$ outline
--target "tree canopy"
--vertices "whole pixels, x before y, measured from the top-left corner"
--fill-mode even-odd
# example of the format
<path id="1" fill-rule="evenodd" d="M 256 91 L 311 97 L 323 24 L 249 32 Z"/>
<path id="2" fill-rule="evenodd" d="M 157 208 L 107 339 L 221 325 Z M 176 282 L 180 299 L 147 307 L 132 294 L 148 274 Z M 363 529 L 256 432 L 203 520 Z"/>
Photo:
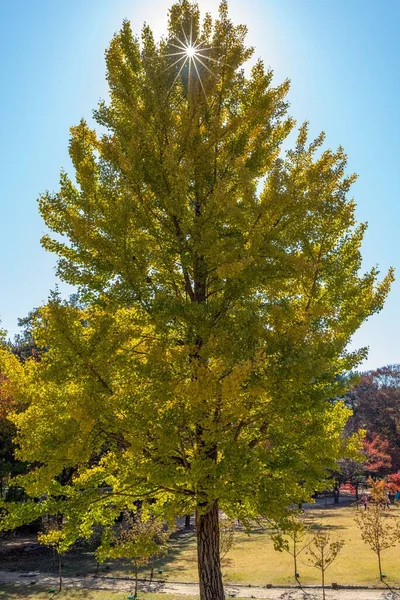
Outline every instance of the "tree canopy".
<path id="1" fill-rule="evenodd" d="M 281 146 L 295 125 L 287 113 L 288 81 L 273 86 L 273 73 L 258 59 L 249 71 L 243 67 L 254 51 L 245 45 L 246 26 L 232 24 L 225 0 L 214 23 L 208 14 L 201 23 L 198 5 L 182 0 L 171 6 L 167 36 L 157 43 L 147 25 L 138 39 L 127 20 L 112 40 L 106 56 L 110 101 L 101 103 L 93 115 L 100 131 L 92 130 L 84 120 L 71 129 L 70 154 L 75 171 L 74 179 L 62 171 L 59 191 L 42 195 L 38 207 L 51 234 L 43 236 L 43 246 L 58 256 L 58 276 L 79 289 L 81 304 L 63 303 L 55 293 L 33 318 L 34 343 L 48 351 L 21 364 L 15 357 L 3 352 L 2 367 L 13 395 L 27 407 L 12 418 L 17 427 L 18 456 L 35 466 L 20 481 L 32 498 L 42 498 L 42 502 L 8 506 L 3 518 L 3 528 L 45 512 L 63 512 L 65 544 L 76 535 L 89 536 L 94 522 L 111 525 L 122 511 L 150 498 L 152 515 L 170 518 L 196 510 L 201 600 L 223 598 L 218 545 L 218 508 L 243 520 L 259 515 L 279 519 L 291 502 L 303 502 L 315 489 L 317 482 L 344 452 L 345 440 L 340 436 L 349 413 L 343 402 L 329 400 L 343 395 L 347 382 L 338 375 L 353 369 L 365 355 L 365 349 L 349 352 L 346 345 L 362 322 L 383 306 L 392 277 L 391 272 L 378 283 L 376 268 L 362 274 L 360 249 L 366 224 L 356 224 L 354 203 L 347 193 L 356 176 L 347 174 L 344 149 L 322 150 L 323 134 L 309 142 L 306 123 L 300 126 L 294 148 L 284 153 Z M 178 58 L 189 45 L 198 54 L 185 62 Z M 60 476 L 66 469 L 73 475 L 62 485 Z"/>

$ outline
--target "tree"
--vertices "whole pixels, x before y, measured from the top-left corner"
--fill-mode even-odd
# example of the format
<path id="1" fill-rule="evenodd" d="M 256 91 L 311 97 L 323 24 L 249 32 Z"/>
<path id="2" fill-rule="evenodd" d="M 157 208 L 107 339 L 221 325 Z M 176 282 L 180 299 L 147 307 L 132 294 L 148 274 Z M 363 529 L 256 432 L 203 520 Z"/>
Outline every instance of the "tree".
<path id="1" fill-rule="evenodd" d="M 393 473 L 387 476 L 386 481 L 386 487 L 393 493 L 400 491 L 400 471 L 396 472 L 398 473 Z"/>
<path id="2" fill-rule="evenodd" d="M 75 170 L 75 182 L 63 171 L 58 193 L 42 195 L 38 207 L 52 235 L 42 237 L 44 247 L 58 255 L 58 275 L 79 290 L 82 306 L 65 305 L 54 293 L 33 326 L 35 343 L 48 350 L 38 362 L 27 360 L 18 376 L 15 358 L 3 355 L 3 367 L 14 386 L 14 394 L 29 405 L 13 418 L 18 428 L 18 456 L 38 466 L 21 481 L 32 498 L 47 496 L 43 503 L 10 504 L 3 518 L 3 528 L 36 516 L 40 510 L 64 511 L 66 535 L 90 536 L 94 523 L 111 524 L 131 501 L 151 499 L 158 514 L 166 518 L 195 512 L 201 600 L 223 600 L 219 547 L 219 507 L 231 518 L 248 519 L 261 515 L 278 520 L 290 504 L 302 502 L 311 495 L 328 468 L 333 468 L 349 442 L 340 435 L 349 413 L 342 402 L 329 400 L 344 395 L 348 383 L 337 375 L 351 370 L 366 356 L 366 350 L 346 351 L 351 336 L 368 316 L 381 309 L 392 279 L 392 271 L 378 284 L 376 268 L 362 275 L 360 249 L 366 225 L 355 225 L 355 203 L 346 196 L 355 176 L 347 175 L 344 149 L 320 151 L 324 135 L 309 143 L 306 123 L 300 127 L 294 149 L 283 154 L 280 148 L 295 124 L 287 115 L 288 82 L 273 87 L 271 73 L 258 59 L 247 76 L 243 66 L 253 53 L 245 44 L 246 27 L 232 25 L 225 0 L 215 23 L 207 15 L 201 25 L 198 5 L 182 0 L 171 7 L 167 37 L 156 43 L 147 25 L 139 41 L 127 21 L 113 39 L 106 56 L 110 103 L 101 102 L 94 116 L 104 133 L 98 134 L 83 121 L 71 130 L 70 153 Z M 62 485 L 58 478 L 61 468 L 75 469 L 72 479 Z"/>
<path id="3" fill-rule="evenodd" d="M 16 499 L 21 494 L 21 490 L 14 487 L 10 483 L 12 477 L 26 471 L 27 466 L 24 462 L 16 460 L 14 456 L 15 448 L 14 438 L 16 434 L 16 430 L 15 426 L 7 417 L 18 408 L 16 403 L 10 392 L 8 379 L 4 375 L 0 373 L 0 498 Z"/>
<path id="4" fill-rule="evenodd" d="M 388 444 L 388 451 L 394 471 L 400 469 L 400 449 L 399 445 L 400 435 L 400 365 L 389 365 L 378 369 L 361 374 L 360 380 L 347 395 L 347 403 L 353 411 L 353 415 L 350 419 L 347 427 L 350 432 L 361 428 L 366 430 L 371 439 L 375 436 L 379 436 L 382 440 L 386 440 Z"/>
<path id="5" fill-rule="evenodd" d="M 150 581 L 153 577 L 153 564 L 156 559 L 167 553 L 167 545 L 168 539 L 171 533 L 162 521 L 150 515 L 143 515 L 139 509 L 135 514 L 130 511 L 124 511 L 122 522 L 105 533 L 102 543 L 96 552 L 99 560 L 103 560 L 108 557 L 111 558 L 127 558 L 131 561 L 134 568 L 135 585 L 133 595 L 137 599 L 138 587 L 139 568 L 151 564 L 151 572 Z"/>
<path id="6" fill-rule="evenodd" d="M 393 516 L 387 513 L 385 481 L 374 481 L 370 479 L 372 503 L 369 504 L 368 510 L 362 510 L 358 507 L 356 510 L 355 520 L 360 529 L 363 541 L 368 544 L 373 552 L 377 555 L 379 574 L 380 581 L 383 581 L 386 576 L 382 570 L 382 552 L 387 549 L 397 544 L 400 532 L 400 527 L 393 525 Z"/>
<path id="7" fill-rule="evenodd" d="M 23 495 L 21 489 L 8 484 L 14 476 L 26 472 L 28 467 L 26 463 L 15 458 L 15 445 L 14 440 L 16 433 L 15 425 L 7 418 L 10 414 L 24 408 L 12 395 L 7 377 L 0 373 L 0 498 L 4 497 L 17 499 Z M 43 349 L 38 348 L 34 341 L 32 333 L 34 320 L 39 317 L 39 311 L 35 308 L 24 318 L 18 319 L 18 325 L 22 328 L 22 332 L 14 336 L 14 340 L 5 340 L 6 331 L 0 330 L 0 344 L 17 356 L 22 363 L 28 358 L 39 360 Z"/>
<path id="8" fill-rule="evenodd" d="M 392 465 L 391 462 L 391 457 L 389 453 L 389 442 L 377 435 L 373 435 L 363 441 L 363 451 L 366 455 L 367 461 L 364 466 L 366 473 L 375 477 L 384 475 L 388 473 Z"/>
<path id="9" fill-rule="evenodd" d="M 66 552 L 72 544 L 66 540 L 62 528 L 62 518 L 58 515 L 45 515 L 42 521 L 43 530 L 38 534 L 38 540 L 40 543 L 53 549 L 54 555 L 57 556 L 59 583 L 59 592 L 62 592 L 62 554 Z M 53 562 L 53 569 L 54 567 L 54 561 Z"/>
<path id="10" fill-rule="evenodd" d="M 309 536 L 311 528 L 311 524 L 305 520 L 304 513 L 297 513 L 293 512 L 279 528 L 278 533 L 271 536 L 274 544 L 274 548 L 279 551 L 286 551 L 293 557 L 294 577 L 301 588 L 300 575 L 298 567 L 298 556 L 309 546 L 312 541 Z"/>
<path id="11" fill-rule="evenodd" d="M 367 477 L 364 466 L 367 458 L 363 455 L 363 461 L 359 459 L 357 460 L 350 458 L 341 459 L 338 463 L 339 470 L 337 474 L 340 484 L 350 484 L 354 487 L 356 499 L 359 500 L 359 487 L 361 484 L 366 485 Z"/>
<path id="12" fill-rule="evenodd" d="M 323 600 L 326 598 L 325 591 L 325 573 L 328 567 L 334 562 L 344 545 L 344 540 L 340 538 L 333 540 L 330 533 L 321 529 L 319 529 L 314 535 L 312 540 L 308 548 L 307 552 L 309 560 L 313 566 L 321 571 L 321 580 L 323 596 Z"/>
<path id="13" fill-rule="evenodd" d="M 220 539 L 219 540 L 220 555 L 221 561 L 229 553 L 233 546 L 234 542 L 235 532 L 234 525 L 232 521 L 228 519 L 222 519 L 219 524 Z"/>
<path id="14" fill-rule="evenodd" d="M 21 332 L 15 335 L 13 341 L 9 340 L 7 343 L 11 351 L 18 356 L 21 361 L 23 361 L 32 356 L 38 360 L 43 349 L 38 348 L 34 341 L 32 333 L 35 319 L 39 318 L 39 310 L 36 308 L 29 312 L 27 317 L 21 318 L 18 319 L 18 325 L 22 330 Z"/>

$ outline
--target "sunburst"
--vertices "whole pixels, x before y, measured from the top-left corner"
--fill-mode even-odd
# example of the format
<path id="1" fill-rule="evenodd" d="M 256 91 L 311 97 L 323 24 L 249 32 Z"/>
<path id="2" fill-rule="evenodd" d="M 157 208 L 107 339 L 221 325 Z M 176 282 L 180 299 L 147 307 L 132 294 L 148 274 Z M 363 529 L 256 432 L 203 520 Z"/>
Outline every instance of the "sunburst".
<path id="1" fill-rule="evenodd" d="M 164 70 L 165 71 L 179 65 L 179 69 L 172 83 L 168 93 L 170 93 L 172 89 L 187 64 L 188 68 L 188 80 L 190 89 L 193 71 L 195 72 L 207 102 L 207 96 L 199 68 L 201 66 L 212 75 L 214 74 L 205 61 L 217 63 L 218 61 L 204 53 L 213 49 L 212 46 L 206 47 L 201 41 L 193 40 L 193 33 L 191 25 L 189 36 L 186 34 L 182 24 L 183 42 L 177 35 L 172 38 L 174 41 L 169 41 L 169 46 L 177 50 L 163 56 L 168 57 L 177 57 L 175 61 Z"/>

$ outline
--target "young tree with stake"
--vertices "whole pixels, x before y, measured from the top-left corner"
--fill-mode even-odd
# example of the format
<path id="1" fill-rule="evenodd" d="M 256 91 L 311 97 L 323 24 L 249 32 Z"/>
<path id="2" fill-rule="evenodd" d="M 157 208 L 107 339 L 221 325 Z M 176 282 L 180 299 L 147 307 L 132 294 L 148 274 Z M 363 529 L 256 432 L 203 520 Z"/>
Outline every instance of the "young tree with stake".
<path id="1" fill-rule="evenodd" d="M 372 551 L 376 554 L 378 562 L 379 577 L 382 582 L 386 576 L 382 570 L 382 552 L 387 549 L 396 545 L 398 542 L 400 534 L 400 526 L 394 522 L 393 516 L 387 513 L 385 481 L 374 481 L 370 477 L 369 482 L 371 489 L 371 494 L 372 502 L 369 503 L 368 510 L 362 510 L 358 506 L 356 510 L 355 520 L 360 529 L 363 541 L 369 545 Z"/>
<path id="2" fill-rule="evenodd" d="M 133 595 L 137 599 L 138 592 L 139 568 L 147 565 L 151 565 L 150 582 L 153 579 L 154 561 L 167 553 L 167 544 L 171 531 L 166 528 L 164 523 L 158 519 L 150 515 L 143 515 L 140 510 L 133 513 L 129 511 L 125 511 L 122 522 L 105 532 L 102 543 L 96 552 L 97 557 L 101 560 L 108 558 L 126 558 L 130 560 L 133 566 L 135 583 Z"/>
<path id="3" fill-rule="evenodd" d="M 344 540 L 340 538 L 333 540 L 329 532 L 319 529 L 314 535 L 310 544 L 307 549 L 308 559 L 313 566 L 321 571 L 321 582 L 322 586 L 323 600 L 326 598 L 325 591 L 325 574 L 328 567 L 334 562 L 344 545 Z"/>
<path id="4" fill-rule="evenodd" d="M 70 548 L 71 543 L 66 540 L 63 532 L 59 516 L 57 515 L 45 515 L 43 521 L 43 529 L 38 536 L 38 540 L 40 543 L 53 549 L 54 554 L 57 558 L 59 585 L 59 592 L 61 592 L 63 583 L 62 576 L 62 555 Z M 53 569 L 55 565 L 53 560 Z"/>
<path id="5" fill-rule="evenodd" d="M 256 60 L 248 76 L 242 67 L 254 52 L 245 45 L 246 27 L 230 22 L 227 3 L 223 1 L 215 23 L 208 14 L 201 23 L 198 5 L 182 0 L 171 6 L 167 36 L 157 43 L 146 25 L 139 41 L 127 21 L 113 39 L 106 55 L 110 103 L 101 102 L 94 116 L 104 133 L 98 134 L 83 121 L 71 130 L 70 152 L 76 183 L 63 171 L 58 192 L 43 194 L 38 207 L 51 234 L 43 236 L 43 247 L 59 256 L 58 276 L 80 290 L 82 306 L 65 305 L 55 294 L 35 317 L 34 337 L 39 347 L 49 348 L 39 363 L 28 359 L 22 367 L 6 354 L 1 367 L 28 409 L 13 417 L 18 429 L 18 456 L 39 466 L 19 482 L 33 498 L 46 494 L 45 510 L 62 503 L 69 535 L 90 536 L 94 523 L 110 524 L 130 502 L 152 500 L 152 507 L 163 519 L 195 513 L 201 600 L 224 599 L 219 550 L 219 508 L 231 518 L 282 517 L 290 503 L 300 503 L 312 494 L 319 479 L 343 455 L 345 442 L 341 432 L 349 414 L 343 403 L 329 400 L 343 395 L 347 384 L 338 374 L 352 370 L 365 356 L 365 350 L 347 352 L 349 339 L 367 317 L 381 309 L 392 279 L 391 272 L 378 284 L 376 269 L 360 275 L 362 240 L 366 225 L 355 225 L 355 203 L 346 196 L 355 176 L 345 174 L 346 157 L 342 149 L 320 151 L 324 135 L 309 143 L 306 124 L 300 127 L 295 147 L 284 155 L 280 148 L 295 124 L 287 114 L 288 81 L 273 87 L 272 73 Z M 25 507 L 10 505 L 2 526 L 34 517 L 40 509 L 29 502 Z M 61 486 L 56 477 L 65 466 L 74 468 L 72 481 Z"/>
<path id="6" fill-rule="evenodd" d="M 294 578 L 301 587 L 298 565 L 299 555 L 306 550 L 312 541 L 310 536 L 311 524 L 305 520 L 304 513 L 297 513 L 293 512 L 278 528 L 278 533 L 271 535 L 275 550 L 288 552 L 293 558 Z"/>

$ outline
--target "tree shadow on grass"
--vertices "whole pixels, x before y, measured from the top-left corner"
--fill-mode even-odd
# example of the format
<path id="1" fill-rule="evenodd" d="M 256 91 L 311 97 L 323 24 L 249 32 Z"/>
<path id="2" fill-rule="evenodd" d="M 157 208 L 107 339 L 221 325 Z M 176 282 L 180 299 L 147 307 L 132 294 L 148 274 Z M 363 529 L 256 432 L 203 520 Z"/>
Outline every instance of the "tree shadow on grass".
<path id="1" fill-rule="evenodd" d="M 179 559 L 184 557 L 185 563 L 197 564 L 197 558 L 195 540 L 196 542 L 195 534 L 193 530 L 181 531 L 183 530 L 175 532 L 171 537 L 168 547 L 168 554 L 164 557 L 155 561 L 154 565 L 155 569 L 162 570 Z M 185 566 L 174 566 L 174 570 L 179 571 L 185 571 Z M 188 552 L 192 549 L 193 553 Z"/>
<path id="2" fill-rule="evenodd" d="M 323 512 L 323 514 L 317 514 L 309 515 L 307 514 L 307 510 L 303 513 L 307 519 L 309 516 L 310 520 L 317 519 L 336 518 L 340 518 L 334 510 L 330 510 L 333 508 L 329 506 L 329 509 L 324 509 L 319 512 Z"/>
<path id="3" fill-rule="evenodd" d="M 94 553 L 85 549 L 75 549 L 63 556 L 63 577 L 76 576 L 80 577 L 94 575 L 104 576 L 133 577 L 132 566 L 130 562 L 122 559 L 108 560 L 97 568 Z M 186 530 L 180 530 L 176 531 L 171 537 L 167 556 L 154 561 L 154 577 L 162 579 L 164 574 L 159 572 L 171 567 L 176 572 L 183 572 L 193 567 L 197 560 L 196 554 L 189 551 L 191 545 L 195 551 L 195 534 L 194 529 Z M 25 552 L 22 547 L 17 550 L 13 549 L 2 554 L 0 558 L 1 569 L 13 571 L 47 573 L 57 576 L 57 565 L 50 550 L 42 547 L 38 548 L 31 552 Z M 147 580 L 150 576 L 151 565 L 140 569 L 140 577 Z M 4 593 L 4 587 L 0 587 L 0 591 L 3 590 L 0 600 L 4 600 L 8 597 Z M 174 565 L 180 558 L 184 564 Z M 32 585 L 28 589 L 32 591 L 36 587 Z M 22 598 L 22 591 L 25 587 L 20 587 L 20 593 Z M 19 597 L 14 594 L 12 598 Z"/>
<path id="4" fill-rule="evenodd" d="M 150 579 L 150 574 L 152 565 L 154 570 L 153 581 L 154 583 L 165 578 L 164 571 L 172 567 L 175 573 L 180 573 L 185 571 L 196 565 L 196 574 L 197 572 L 197 559 L 194 530 L 179 530 L 171 535 L 167 555 L 157 559 L 152 564 L 139 568 L 139 580 L 145 582 Z M 133 578 L 133 573 L 130 561 L 125 559 L 118 559 L 107 563 L 108 568 L 106 572 L 100 567 L 99 575 L 113 577 L 116 570 L 123 570 L 123 577 Z M 184 564 L 180 565 L 176 564 L 180 559 Z M 151 591 L 157 591 L 153 587 Z M 192 548 L 193 552 L 189 552 Z M 116 576 L 121 578 L 121 575 Z"/>

